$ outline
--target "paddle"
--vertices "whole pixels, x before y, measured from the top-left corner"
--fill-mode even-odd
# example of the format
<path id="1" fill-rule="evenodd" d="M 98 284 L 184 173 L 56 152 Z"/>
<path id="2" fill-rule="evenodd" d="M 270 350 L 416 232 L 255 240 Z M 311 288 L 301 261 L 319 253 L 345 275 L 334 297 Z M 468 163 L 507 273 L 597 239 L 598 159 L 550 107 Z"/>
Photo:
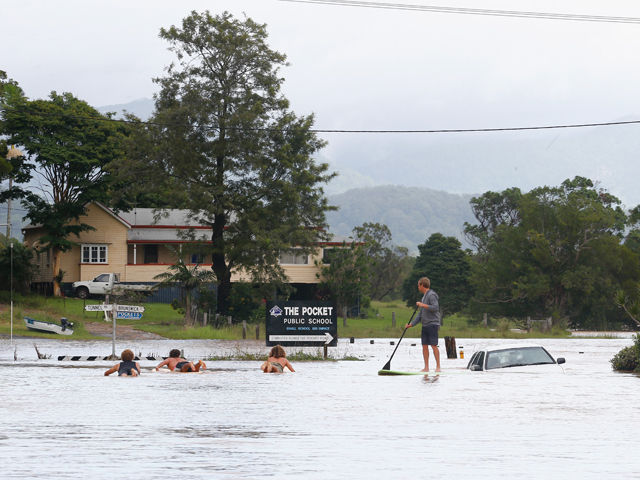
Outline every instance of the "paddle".
<path id="1" fill-rule="evenodd" d="M 389 360 L 382 369 L 383 370 L 390 370 L 390 364 L 393 357 L 394 356 L 396 351 L 399 346 L 402 339 L 408 328 L 405 327 L 405 328 L 402 335 L 399 340 Z M 415 315 L 419 307 L 417 305 L 408 323 L 412 323 L 411 322 Z"/>

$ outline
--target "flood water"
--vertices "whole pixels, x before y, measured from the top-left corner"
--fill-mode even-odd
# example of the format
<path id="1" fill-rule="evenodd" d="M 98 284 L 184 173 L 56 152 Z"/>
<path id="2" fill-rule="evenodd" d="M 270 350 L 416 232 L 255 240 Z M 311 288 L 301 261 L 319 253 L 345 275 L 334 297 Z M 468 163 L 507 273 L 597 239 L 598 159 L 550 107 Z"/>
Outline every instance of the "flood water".
<path id="1" fill-rule="evenodd" d="M 18 358 L 14 362 L 14 347 L 0 339 L 0 477 L 4 479 L 27 478 L 67 479 L 138 478 L 318 478 L 396 479 L 413 478 L 536 478 L 588 479 L 640 477 L 640 463 L 637 458 L 640 442 L 639 376 L 612 372 L 609 360 L 632 339 L 571 339 L 539 341 L 556 357 L 566 357 L 565 374 L 535 374 L 468 372 L 463 367 L 479 345 L 512 344 L 514 340 L 456 340 L 465 350 L 466 360 L 446 360 L 442 341 L 443 370 L 455 374 L 438 376 L 379 377 L 377 373 L 393 350 L 388 340 L 341 342 L 334 352 L 366 358 L 361 362 L 295 363 L 296 374 L 262 375 L 258 362 L 210 362 L 207 374 L 163 374 L 150 371 L 157 362 L 142 361 L 143 375 L 139 378 L 103 377 L 104 371 L 117 362 L 59 362 L 57 355 L 110 355 L 111 341 L 81 342 L 37 339 L 39 352 L 53 355 L 52 360 L 37 360 L 32 338 L 14 340 Z M 181 348 L 190 359 L 233 349 L 235 343 L 218 341 L 142 341 L 116 345 L 118 353 L 128 347 L 137 353 L 167 355 L 170 348 Z M 422 367 L 421 347 L 405 339 L 391 362 L 394 370 L 418 370 Z M 268 352 L 263 344 L 246 342 L 261 351 Z"/>

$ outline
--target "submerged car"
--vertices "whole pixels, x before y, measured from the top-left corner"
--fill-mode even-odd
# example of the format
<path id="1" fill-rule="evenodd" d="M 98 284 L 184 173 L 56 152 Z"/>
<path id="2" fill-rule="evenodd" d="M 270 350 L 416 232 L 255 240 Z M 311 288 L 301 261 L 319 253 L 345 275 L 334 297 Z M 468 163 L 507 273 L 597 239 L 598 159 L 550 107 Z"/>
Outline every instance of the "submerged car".
<path id="1" fill-rule="evenodd" d="M 498 346 L 481 349 L 475 352 L 468 363 L 467 368 L 472 371 L 527 372 L 537 373 L 540 372 L 559 372 L 563 374 L 564 370 L 560 365 L 565 363 L 565 359 L 560 357 L 556 360 L 550 355 L 544 347 L 537 345 L 510 345 L 508 346 Z"/>

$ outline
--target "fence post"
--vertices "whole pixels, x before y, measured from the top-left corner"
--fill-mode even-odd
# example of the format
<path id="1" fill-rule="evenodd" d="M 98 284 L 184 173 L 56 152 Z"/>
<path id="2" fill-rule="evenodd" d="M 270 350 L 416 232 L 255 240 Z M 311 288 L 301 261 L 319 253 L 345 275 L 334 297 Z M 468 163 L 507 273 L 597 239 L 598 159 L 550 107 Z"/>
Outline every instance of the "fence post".
<path id="1" fill-rule="evenodd" d="M 488 318 L 486 317 L 488 317 L 487 313 L 484 313 L 483 316 L 483 324 L 485 328 L 487 327 L 488 323 Z"/>
<path id="2" fill-rule="evenodd" d="M 445 341 L 445 345 L 448 359 L 457 359 L 458 357 L 457 358 L 456 342 L 455 337 L 446 336 L 444 337 Z"/>
<path id="3" fill-rule="evenodd" d="M 260 339 L 259 338 L 259 335 L 260 327 L 258 323 L 256 326 L 256 340 Z"/>
<path id="4" fill-rule="evenodd" d="M 396 317 L 395 312 L 392 312 L 392 327 L 395 327 L 396 325 Z"/>
<path id="5" fill-rule="evenodd" d="M 206 326 L 207 324 L 208 316 L 207 318 L 207 313 L 204 313 L 203 316 L 203 326 Z"/>
<path id="6" fill-rule="evenodd" d="M 243 321 L 243 327 L 242 338 L 245 339 L 246 339 L 246 321 Z"/>
<path id="7" fill-rule="evenodd" d="M 216 312 L 215 319 L 215 327 L 217 330 L 219 323 L 219 316 L 221 316 L 217 313 Z"/>
<path id="8" fill-rule="evenodd" d="M 231 329 L 232 325 L 232 316 L 229 316 L 228 319 L 228 325 Z"/>
<path id="9" fill-rule="evenodd" d="M 550 331 L 552 328 L 552 317 L 548 317 L 547 321 L 548 323 L 548 330 Z"/>
<path id="10" fill-rule="evenodd" d="M 531 331 L 531 317 L 527 317 L 527 328 L 529 334 Z"/>

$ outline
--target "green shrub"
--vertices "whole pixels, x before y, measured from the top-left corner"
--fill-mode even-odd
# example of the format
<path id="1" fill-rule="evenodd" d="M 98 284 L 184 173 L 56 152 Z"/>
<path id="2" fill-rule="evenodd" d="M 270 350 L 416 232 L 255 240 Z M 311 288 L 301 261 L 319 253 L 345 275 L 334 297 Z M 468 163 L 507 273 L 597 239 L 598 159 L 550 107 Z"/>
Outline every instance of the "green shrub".
<path id="1" fill-rule="evenodd" d="M 7 304 L 9 304 L 11 300 L 11 294 L 10 290 L 0 290 L 0 303 Z M 21 303 L 23 299 L 23 297 L 21 294 L 14 291 L 13 296 L 13 298 L 14 304 Z"/>
<path id="2" fill-rule="evenodd" d="M 638 366 L 638 359 L 636 354 L 636 350 L 634 346 L 630 346 L 623 349 L 612 358 L 610 362 L 614 370 L 619 371 L 634 371 Z"/>
<path id="3" fill-rule="evenodd" d="M 237 322 L 251 318 L 253 310 L 260 307 L 260 303 L 254 298 L 254 290 L 251 284 L 243 282 L 237 282 L 232 285 L 232 289 L 229 298 L 229 313 Z"/>
<path id="4" fill-rule="evenodd" d="M 266 322 L 266 304 L 261 304 L 257 309 L 253 310 L 249 319 L 249 322 L 253 324 L 260 324 L 264 325 Z"/>
<path id="5" fill-rule="evenodd" d="M 636 334 L 634 338 L 634 345 L 624 348 L 610 360 L 610 362 L 614 370 L 619 371 L 640 371 L 640 334 Z"/>
<path id="6" fill-rule="evenodd" d="M 505 319 L 503 319 L 498 323 L 497 327 L 497 331 L 504 333 L 506 333 L 510 331 L 510 324 L 509 320 Z"/>

